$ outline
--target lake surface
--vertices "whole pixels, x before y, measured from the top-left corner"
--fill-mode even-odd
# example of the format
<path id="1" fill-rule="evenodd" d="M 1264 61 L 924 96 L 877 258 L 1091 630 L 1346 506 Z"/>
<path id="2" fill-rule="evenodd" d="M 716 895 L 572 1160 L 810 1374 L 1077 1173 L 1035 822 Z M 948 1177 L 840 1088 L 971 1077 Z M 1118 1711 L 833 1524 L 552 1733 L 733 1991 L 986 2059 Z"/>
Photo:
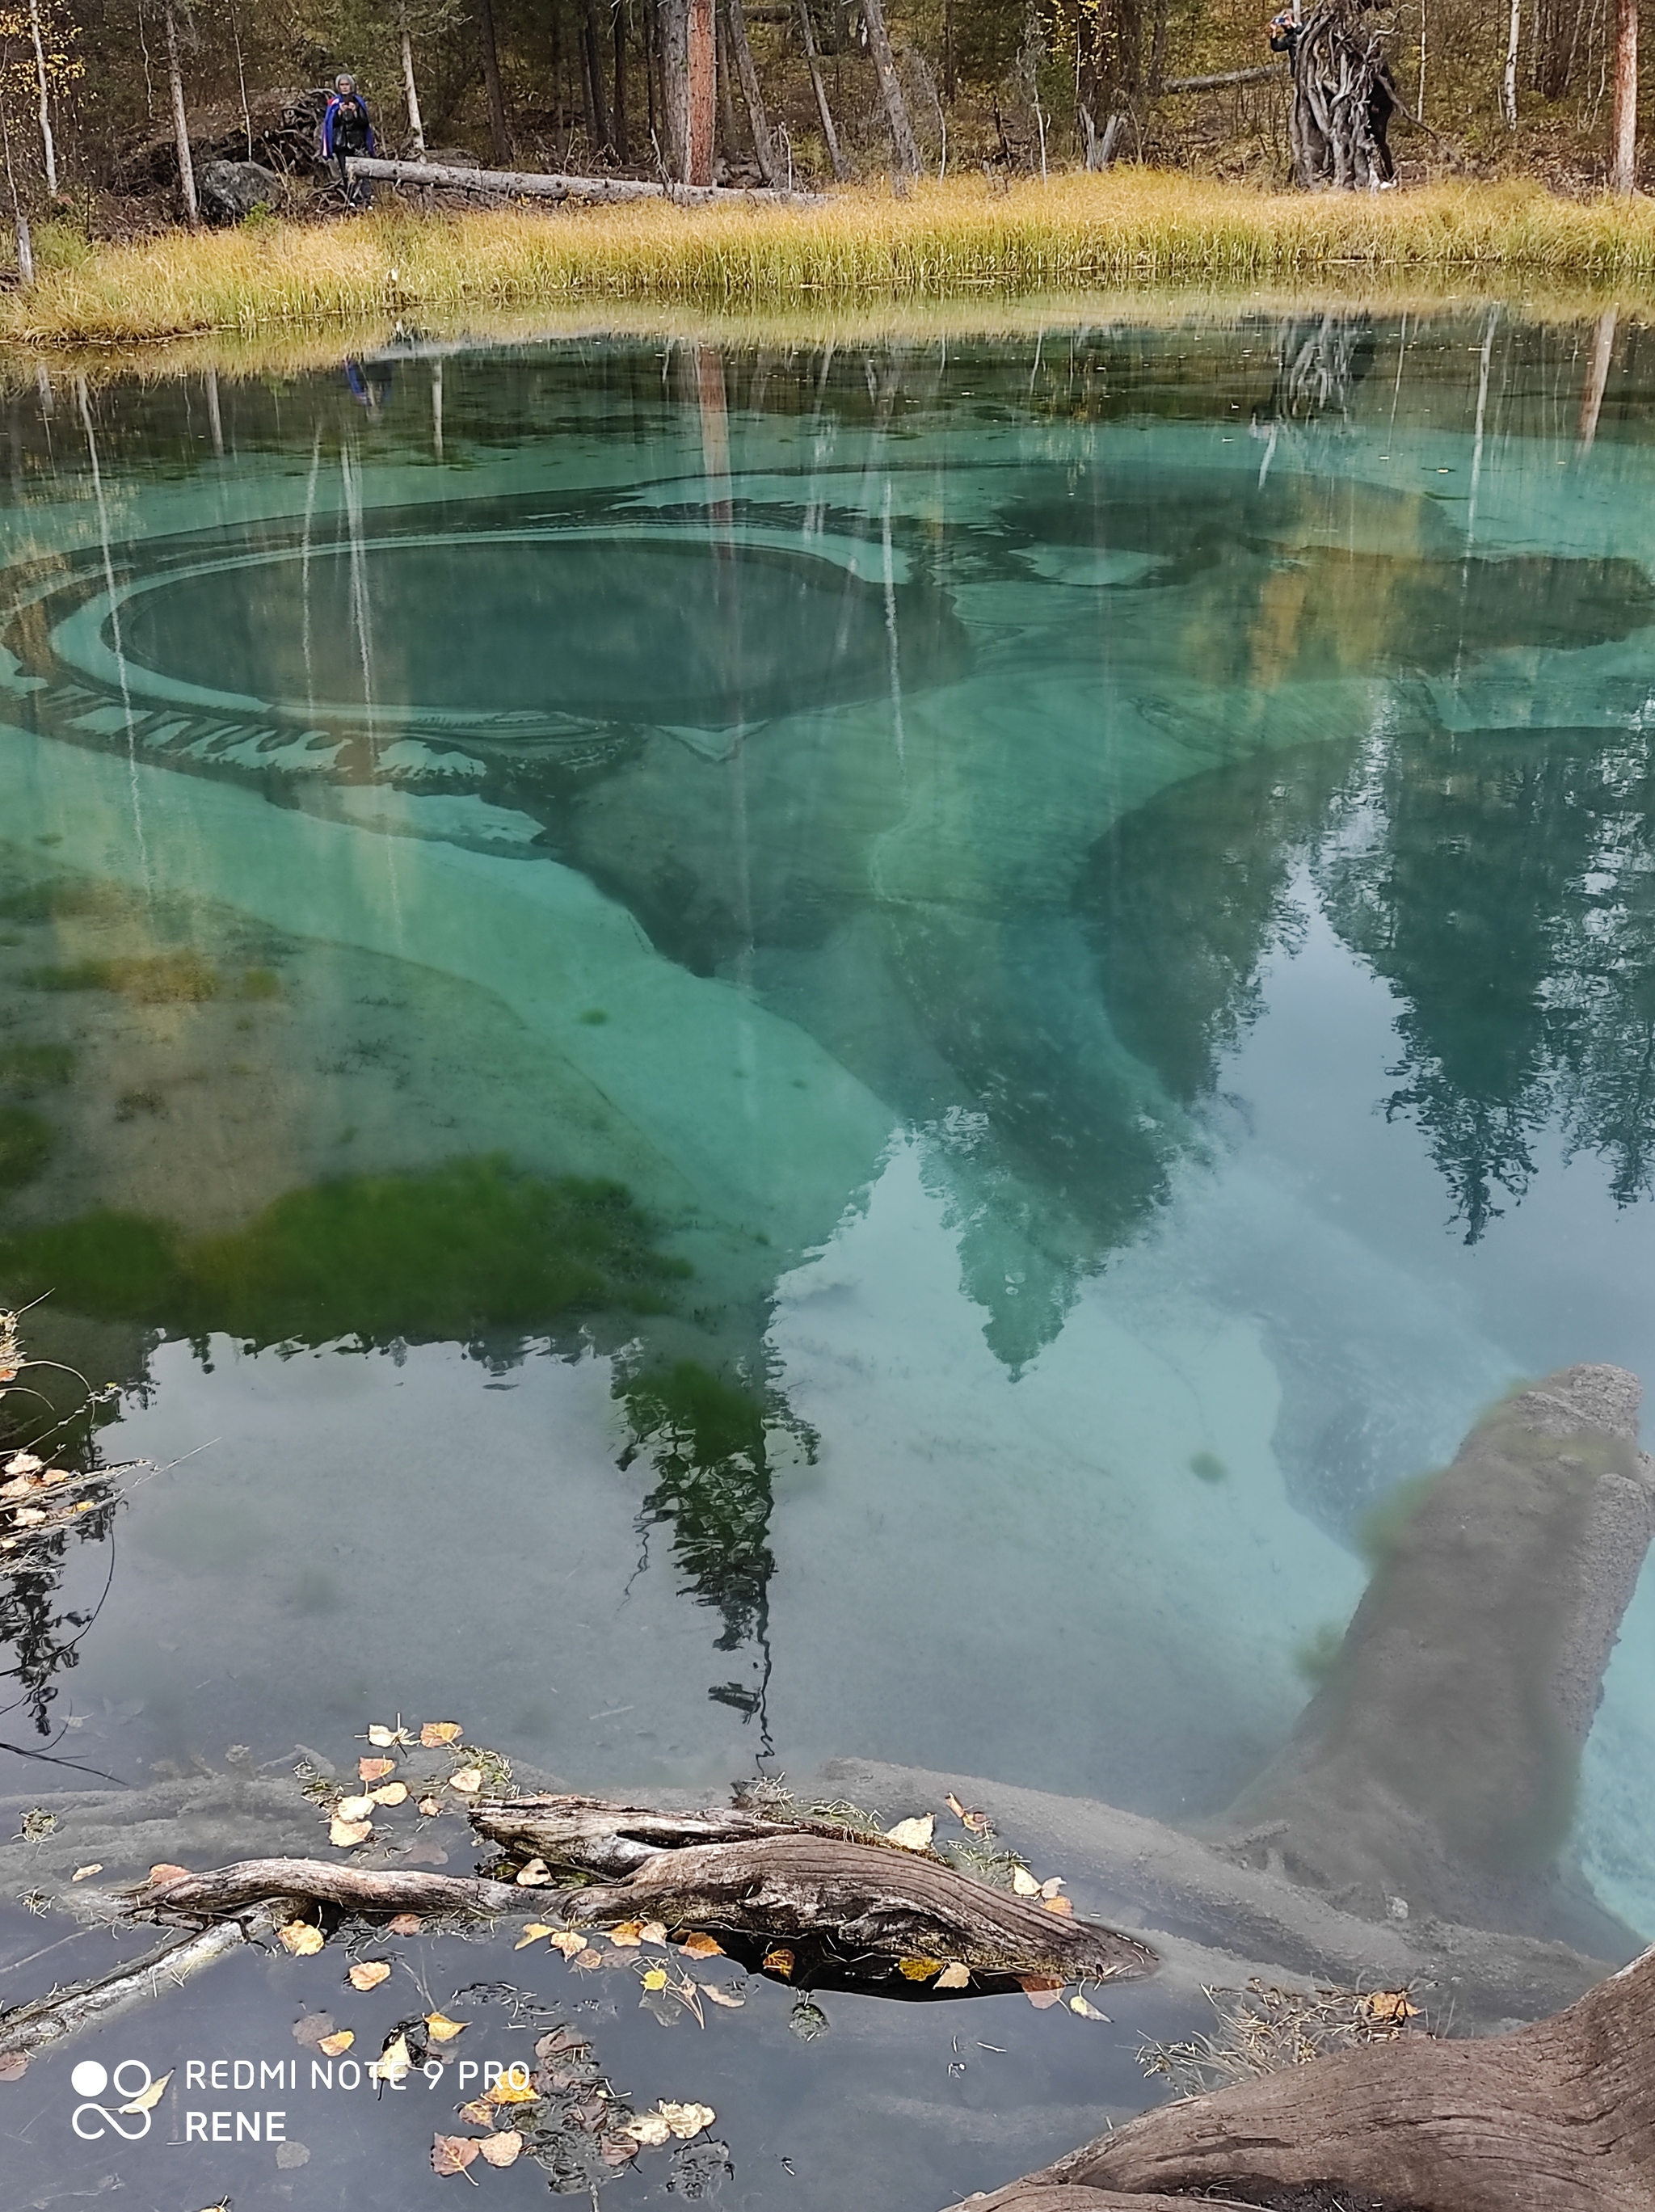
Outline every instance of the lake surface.
<path id="1" fill-rule="evenodd" d="M 306 378 L 29 386 L 11 399 L 0 688 L 0 1298 L 40 1297 L 30 1344 L 118 1389 L 103 1450 L 155 1463 L 28 1616 L 12 1601 L 0 1795 L 64 1785 L 39 1753 L 134 1784 L 245 1755 L 283 1771 L 305 1747 L 345 1763 L 367 1722 L 440 1717 L 573 1789 L 705 1788 L 854 1753 L 1096 1798 L 1175 1822 L 1218 1813 L 1283 1741 L 1364 1586 L 1363 1522 L 1517 1378 L 1591 1358 L 1655 1376 L 1655 362 L 1635 326 L 1535 322 L 1490 307 L 1140 319 L 1095 303 L 1025 340 L 745 349 L 635 337 L 488 350 L 407 343 Z M 994 2184 L 1129 2108 L 1137 2030 L 1035 2019 L 1018 1998 L 1007 2076 L 949 2074 L 952 2014 L 842 2000 L 837 2041 L 796 2046 L 773 1991 L 739 2030 L 769 2056 L 725 2057 L 731 2203 L 831 2202 L 828 2099 L 857 2100 L 892 2206 Z M 1634 1599 L 1585 1760 L 1576 1847 L 1604 1903 L 1655 1937 L 1655 1573 Z M 423 2203 L 418 2173 L 349 2134 L 307 2166 L 226 2172 L 239 2205 Z M 783 2170 L 775 2085 L 808 2061 L 822 2103 L 814 2183 Z"/>

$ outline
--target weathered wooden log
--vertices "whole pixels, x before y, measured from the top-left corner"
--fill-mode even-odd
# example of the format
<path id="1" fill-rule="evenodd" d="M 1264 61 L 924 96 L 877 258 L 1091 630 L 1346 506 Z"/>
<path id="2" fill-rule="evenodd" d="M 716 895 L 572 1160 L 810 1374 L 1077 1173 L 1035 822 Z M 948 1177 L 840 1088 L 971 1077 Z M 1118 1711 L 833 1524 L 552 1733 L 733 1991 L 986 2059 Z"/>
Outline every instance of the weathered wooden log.
<path id="1" fill-rule="evenodd" d="M 1284 1751 L 1245 1791 L 1214 1837 L 1358 1914 L 1381 1919 L 1397 1905 L 1480 1927 L 1564 1937 L 1602 1956 L 1629 1955 L 1639 1941 L 1568 1881 L 1561 1860 L 1571 1826 L 1579 1756 L 1600 1700 L 1603 1676 L 1655 1526 L 1655 1464 L 1636 1447 L 1640 1384 L 1623 1369 L 1580 1365 L 1549 1376 L 1496 1407 L 1467 1438 L 1451 1468 L 1422 1489 L 1379 1536 L 1379 1564 L 1327 1678 Z"/>
<path id="2" fill-rule="evenodd" d="M 1093 2191 L 1117 2191 L 1122 2206 L 1226 2191 L 1265 2205 L 1319 2185 L 1331 2203 L 1372 2198 L 1397 2212 L 1655 2212 L 1655 2071 L 1647 2057 L 1655 2021 L 1655 1950 L 1555 2016 L 1504 2036 L 1458 2043 L 1416 2038 L 1290 2068 L 1219 2094 L 1184 2100 L 1130 2122 L 1009 2189 L 973 2201 L 973 2212 L 1070 2212 L 1091 2207 Z"/>
<path id="3" fill-rule="evenodd" d="M 349 161 L 351 177 L 398 185 L 467 191 L 481 194 L 530 197 L 557 202 L 577 201 L 595 205 L 652 198 L 696 205 L 755 200 L 797 206 L 821 204 L 821 195 L 767 190 L 739 191 L 710 185 L 664 185 L 646 179 L 581 176 L 567 173 L 490 170 L 438 163 L 357 156 Z"/>
<path id="4" fill-rule="evenodd" d="M 676 1815 L 576 1797 L 549 1796 L 480 1803 L 471 1815 L 480 1832 L 517 1851 L 540 1856 L 552 1875 L 590 1872 L 615 1878 L 562 1894 L 559 1910 L 576 1927 L 640 1917 L 660 1919 L 670 1928 L 718 1929 L 766 1938 L 828 1938 L 845 1954 L 937 1957 L 988 1974 L 1107 1979 L 1151 1975 L 1158 1962 L 1148 1945 L 965 1875 L 930 1852 L 856 1838 L 822 1821 L 767 1820 L 736 1809 Z"/>
<path id="5" fill-rule="evenodd" d="M 524 1907 L 529 1893 L 508 1883 L 414 1870 L 361 1869 L 343 1862 L 283 1857 L 246 1860 L 198 1874 L 167 1869 L 126 1893 L 125 1903 L 134 1917 L 178 1921 L 216 1919 L 269 1900 L 285 1900 L 295 1905 L 324 1905 L 350 1913 L 416 1913 L 423 1916 L 491 1919 Z"/>

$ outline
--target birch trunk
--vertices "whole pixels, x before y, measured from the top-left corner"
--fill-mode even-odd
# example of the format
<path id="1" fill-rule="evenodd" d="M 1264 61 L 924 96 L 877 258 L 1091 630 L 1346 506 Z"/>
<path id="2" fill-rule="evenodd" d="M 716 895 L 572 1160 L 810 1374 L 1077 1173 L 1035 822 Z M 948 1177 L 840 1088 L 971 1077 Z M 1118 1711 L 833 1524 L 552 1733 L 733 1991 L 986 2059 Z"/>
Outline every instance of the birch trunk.
<path id="1" fill-rule="evenodd" d="M 882 0 L 862 0 L 864 13 L 898 169 L 911 176 L 918 174 L 920 165 L 911 121 L 900 86 L 882 6 Z"/>
<path id="2" fill-rule="evenodd" d="M 400 27 L 400 41 L 405 99 L 410 135 L 415 155 L 422 156 L 427 150 L 413 61 L 410 35 L 404 14 Z"/>
<path id="3" fill-rule="evenodd" d="M 1634 191 L 1638 95 L 1639 0 L 1618 0 L 1615 51 L 1610 187 L 1616 193 L 1629 195 Z"/>
<path id="4" fill-rule="evenodd" d="M 55 198 L 58 189 L 55 144 L 51 122 L 48 82 L 40 20 L 39 0 L 30 0 L 29 13 L 31 33 L 35 61 L 39 103 L 39 116 L 45 180 L 49 196 Z"/>
<path id="5" fill-rule="evenodd" d="M 200 226 L 200 212 L 190 143 L 174 0 L 164 0 L 164 19 L 169 87 L 178 154 L 180 190 L 187 222 L 192 229 Z"/>

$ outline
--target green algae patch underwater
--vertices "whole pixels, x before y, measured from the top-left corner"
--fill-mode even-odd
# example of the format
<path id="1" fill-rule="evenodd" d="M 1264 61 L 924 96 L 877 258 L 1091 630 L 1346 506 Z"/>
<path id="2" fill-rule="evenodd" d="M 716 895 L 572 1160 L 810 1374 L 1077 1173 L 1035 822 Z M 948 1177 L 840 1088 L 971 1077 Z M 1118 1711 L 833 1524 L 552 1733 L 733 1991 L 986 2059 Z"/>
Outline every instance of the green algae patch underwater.
<path id="1" fill-rule="evenodd" d="M 473 1342 L 490 1330 L 535 1330 L 606 1310 L 651 1314 L 668 1310 L 668 1285 L 688 1273 L 688 1264 L 656 1249 L 651 1224 L 622 1184 L 603 1180 L 541 1178 L 517 1170 L 503 1155 L 456 1161 L 426 1173 L 340 1178 L 283 1195 L 239 1231 L 186 1241 L 165 1224 L 135 1213 L 100 1211 L 0 1241 L 0 1295 L 19 1304 L 49 1294 L 58 1305 L 95 1319 L 134 1321 L 181 1336 L 231 1334 L 256 1346 L 355 1340 L 366 1347 L 409 1340 Z"/>

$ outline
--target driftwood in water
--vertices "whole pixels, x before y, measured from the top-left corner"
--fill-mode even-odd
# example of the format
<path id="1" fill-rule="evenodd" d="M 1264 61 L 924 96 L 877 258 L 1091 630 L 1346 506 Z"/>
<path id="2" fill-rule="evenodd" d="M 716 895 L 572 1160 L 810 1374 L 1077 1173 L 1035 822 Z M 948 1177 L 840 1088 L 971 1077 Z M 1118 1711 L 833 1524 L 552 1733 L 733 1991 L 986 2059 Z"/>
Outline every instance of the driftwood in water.
<path id="1" fill-rule="evenodd" d="M 1600 1699 L 1603 1674 L 1655 1527 L 1655 1464 L 1636 1447 L 1640 1385 L 1625 1370 L 1582 1365 L 1550 1376 L 1495 1407 L 1385 1536 L 1379 1564 L 1326 1680 L 1285 1749 L 1245 1792 L 1215 1838 L 1279 1868 L 1291 1880 L 1363 1916 L 1382 1920 L 1397 1905 L 1483 1928 L 1560 1936 L 1606 1957 L 1637 1941 L 1569 1881 L 1561 1861 L 1572 1822 L 1579 1757 Z"/>
<path id="2" fill-rule="evenodd" d="M 680 204 L 709 204 L 759 200 L 791 205 L 820 204 L 819 195 L 770 191 L 738 191 L 709 185 L 669 185 L 644 179 L 582 176 L 567 173 L 493 170 L 437 163 L 352 156 L 349 165 L 351 177 L 400 185 L 466 191 L 480 194 L 530 197 L 557 202 L 608 204 L 646 199 L 667 199 Z"/>
<path id="3" fill-rule="evenodd" d="M 245 1917 L 219 1919 L 186 1937 L 167 1943 L 93 1981 L 80 1984 L 0 2014 L 0 2059 L 29 2057 L 52 2045 L 98 2027 L 184 1983 L 210 1965 L 270 1930 L 270 1917 L 260 1908 Z"/>
<path id="4" fill-rule="evenodd" d="M 1552 2018 L 1504 2036 L 1460 2043 L 1415 2038 L 1345 2057 L 1322 2058 L 1215 2094 L 1186 2100 L 1129 2122 L 1013 2187 L 972 2201 L 973 2212 L 1094 2212 L 1096 2190 L 1125 2208 L 1231 2191 L 1255 2204 L 1292 2202 L 1292 2191 L 1323 2185 L 1327 2203 L 1375 2200 L 1397 2212 L 1655 2212 L 1655 2072 L 1647 2057 L 1655 2021 L 1655 1951 Z"/>
<path id="5" fill-rule="evenodd" d="M 823 1822 L 767 1820 L 737 1811 L 676 1816 L 578 1797 L 549 1796 L 481 1803 L 471 1815 L 480 1832 L 512 1850 L 543 1857 L 550 1874 L 588 1871 L 616 1877 L 561 1896 L 558 1907 L 575 1927 L 634 1917 L 660 1919 L 670 1928 L 718 1929 L 761 1937 L 828 1939 L 843 1954 L 940 1958 L 983 1973 L 1101 1979 L 1143 1977 L 1155 1971 L 1155 1954 L 1140 1942 L 968 1877 L 928 1852 L 851 1836 Z"/>

